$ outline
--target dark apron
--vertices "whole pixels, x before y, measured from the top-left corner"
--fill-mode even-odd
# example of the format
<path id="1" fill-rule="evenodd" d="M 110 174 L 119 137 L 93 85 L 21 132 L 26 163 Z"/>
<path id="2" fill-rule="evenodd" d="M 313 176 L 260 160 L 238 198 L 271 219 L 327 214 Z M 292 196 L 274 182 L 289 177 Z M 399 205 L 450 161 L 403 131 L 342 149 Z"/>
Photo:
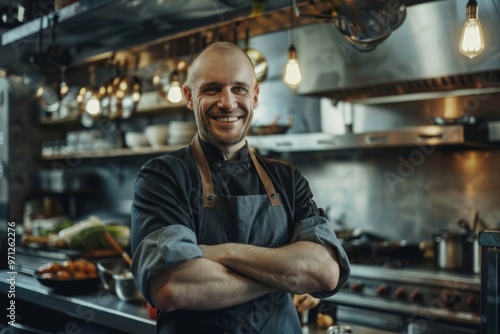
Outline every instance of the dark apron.
<path id="1" fill-rule="evenodd" d="M 212 245 L 231 242 L 256 245 L 267 247 L 280 247 L 289 243 L 293 232 L 293 225 L 288 223 L 279 195 L 275 191 L 274 186 L 268 175 L 259 163 L 253 152 L 249 151 L 249 155 L 266 190 L 266 195 L 226 196 L 215 195 L 210 170 L 197 136 L 191 144 L 193 153 L 201 176 L 202 184 L 202 207 L 199 214 L 200 218 L 198 228 L 196 232 L 198 244 Z M 160 333 L 176 334 L 181 333 L 214 333 L 227 334 L 252 333 L 275 334 L 301 334 L 302 332 L 297 313 L 289 293 L 275 292 L 249 302 L 224 309 L 207 311 L 177 311 L 161 314 L 158 320 L 161 325 L 159 329 Z"/>

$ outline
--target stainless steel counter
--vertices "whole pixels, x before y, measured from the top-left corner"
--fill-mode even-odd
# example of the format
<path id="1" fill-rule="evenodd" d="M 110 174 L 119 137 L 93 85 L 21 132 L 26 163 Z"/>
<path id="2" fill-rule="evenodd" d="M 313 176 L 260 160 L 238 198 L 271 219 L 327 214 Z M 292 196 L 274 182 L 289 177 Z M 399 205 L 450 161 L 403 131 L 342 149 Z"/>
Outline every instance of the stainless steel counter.
<path id="1" fill-rule="evenodd" d="M 122 301 L 114 295 L 103 289 L 92 293 L 73 295 L 63 295 L 54 293 L 48 288 L 39 283 L 34 277 L 17 272 L 15 286 L 15 299 L 24 300 L 83 320 L 127 333 L 155 334 L 155 321 L 148 318 L 146 303 L 130 303 Z M 377 330 L 357 325 L 342 323 L 342 325 L 350 325 L 354 334 L 387 334 L 391 332 Z M 8 276 L 6 270 L 0 270 L 0 293 L 5 295 L 9 292 L 10 284 L 7 280 Z M 303 334 L 326 334 L 326 329 L 318 327 L 314 324 L 309 324 L 303 327 Z"/>
<path id="2" fill-rule="evenodd" d="M 135 303 L 125 302 L 105 289 L 90 293 L 74 295 L 63 295 L 54 293 L 48 288 L 39 283 L 35 278 L 18 272 L 15 276 L 15 298 L 12 300 L 25 300 L 59 312 L 67 314 L 78 319 L 81 319 L 88 323 L 93 323 L 127 333 L 155 334 L 155 321 L 148 318 L 147 306 L 144 302 Z M 11 284 L 7 281 L 8 277 L 6 270 L 0 270 L 0 293 L 6 295 L 11 287 Z"/>
<path id="3" fill-rule="evenodd" d="M 391 332 L 375 329 L 362 326 L 345 323 L 340 324 L 342 325 L 346 325 L 350 327 L 351 327 L 352 331 L 353 334 L 392 334 L 395 332 Z M 312 324 L 307 324 L 309 325 L 303 327 L 303 334 L 325 334 L 327 333 L 327 329 L 319 328 L 316 326 Z"/>

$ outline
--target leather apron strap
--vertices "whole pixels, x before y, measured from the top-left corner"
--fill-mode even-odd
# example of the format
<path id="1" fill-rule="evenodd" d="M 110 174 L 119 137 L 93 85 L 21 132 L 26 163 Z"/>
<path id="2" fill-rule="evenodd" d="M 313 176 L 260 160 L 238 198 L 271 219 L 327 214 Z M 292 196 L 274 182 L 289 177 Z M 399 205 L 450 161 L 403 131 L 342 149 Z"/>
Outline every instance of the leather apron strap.
<path id="1" fill-rule="evenodd" d="M 215 194 L 212 180 L 208 163 L 205 157 L 198 138 L 198 133 L 193 139 L 191 143 L 193 155 L 199 170 L 201 178 L 202 184 L 202 203 L 203 207 L 208 207 L 215 208 Z"/>
<path id="2" fill-rule="evenodd" d="M 202 203 L 203 207 L 215 208 L 215 194 L 209 166 L 202 149 L 197 134 L 193 139 L 191 143 L 193 155 L 199 170 L 202 182 Z M 254 153 L 249 149 L 249 154 L 255 167 L 259 177 L 264 186 L 271 205 L 276 206 L 280 206 L 280 201 L 277 195 L 273 184 L 269 176 L 259 163 Z"/>
<path id="3" fill-rule="evenodd" d="M 274 185 L 266 171 L 263 168 L 258 161 L 253 151 L 249 148 L 249 150 L 248 151 L 256 169 L 260 179 L 264 186 L 272 206 L 279 206 L 280 202 L 279 198 L 276 193 Z"/>

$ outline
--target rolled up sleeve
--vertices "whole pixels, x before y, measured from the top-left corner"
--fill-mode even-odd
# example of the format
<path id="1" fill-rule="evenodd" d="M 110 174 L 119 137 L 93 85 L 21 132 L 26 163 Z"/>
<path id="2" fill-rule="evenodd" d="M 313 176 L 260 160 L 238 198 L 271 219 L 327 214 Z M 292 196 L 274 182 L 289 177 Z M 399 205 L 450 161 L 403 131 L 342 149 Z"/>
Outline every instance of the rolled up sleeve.
<path id="1" fill-rule="evenodd" d="M 178 265 L 183 262 L 195 258 L 202 257 L 202 253 L 198 246 L 195 233 L 187 227 L 180 225 L 172 225 L 155 231 L 146 236 L 137 247 L 131 267 L 137 286 L 147 301 L 153 305 L 149 290 L 150 283 L 153 278 L 159 274 Z"/>
<path id="2" fill-rule="evenodd" d="M 311 295 L 317 298 L 325 298 L 333 295 L 339 291 L 345 284 L 350 274 L 350 264 L 346 253 L 336 236 L 332 225 L 326 218 L 318 215 L 316 215 L 302 220 L 297 223 L 295 227 L 292 242 L 303 241 L 309 241 L 324 245 L 331 248 L 335 253 L 337 257 L 340 271 L 339 276 L 339 281 L 337 287 L 332 291 L 326 291 L 311 293 Z"/>

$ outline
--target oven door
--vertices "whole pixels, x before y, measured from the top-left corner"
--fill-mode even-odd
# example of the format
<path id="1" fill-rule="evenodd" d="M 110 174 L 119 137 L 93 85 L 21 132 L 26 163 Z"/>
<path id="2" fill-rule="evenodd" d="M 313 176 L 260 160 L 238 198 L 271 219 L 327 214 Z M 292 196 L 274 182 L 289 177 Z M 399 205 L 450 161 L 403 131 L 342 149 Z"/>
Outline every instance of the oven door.
<path id="1" fill-rule="evenodd" d="M 406 333 L 407 326 L 405 317 L 400 315 L 384 312 L 339 305 L 337 309 L 337 322 L 340 324 L 352 324 L 371 328 L 378 331 L 375 333 Z"/>
<path id="2" fill-rule="evenodd" d="M 453 325 L 441 323 L 414 323 L 410 322 L 408 325 L 408 334 L 478 334 L 481 332 L 476 328 L 469 328 L 459 325 Z"/>

